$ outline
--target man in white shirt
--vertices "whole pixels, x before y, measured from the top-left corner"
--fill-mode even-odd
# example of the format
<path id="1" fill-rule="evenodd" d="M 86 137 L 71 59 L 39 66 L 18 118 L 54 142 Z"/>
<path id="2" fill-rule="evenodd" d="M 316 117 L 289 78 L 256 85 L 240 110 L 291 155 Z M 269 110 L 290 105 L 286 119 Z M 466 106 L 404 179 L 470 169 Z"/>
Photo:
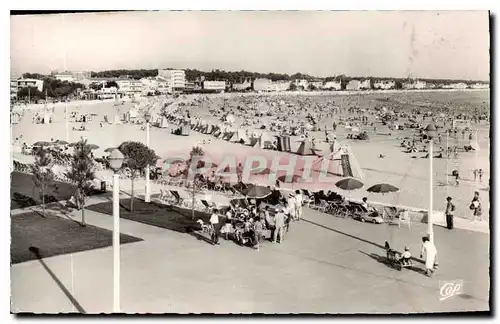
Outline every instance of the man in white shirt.
<path id="1" fill-rule="evenodd" d="M 283 242 L 284 231 L 286 216 L 281 207 L 278 207 L 276 211 L 275 218 L 274 216 L 275 229 L 273 237 L 273 243 L 276 243 L 279 236 L 279 243 Z"/>
<path id="2" fill-rule="evenodd" d="M 291 194 L 290 194 L 287 200 L 288 215 L 294 220 L 296 219 L 296 204 L 295 197 Z"/>
<path id="3" fill-rule="evenodd" d="M 215 244 L 219 245 L 220 243 L 218 242 L 219 238 L 219 228 L 220 230 L 219 223 L 219 218 L 217 209 L 214 209 L 212 214 L 210 218 L 210 222 L 212 226 L 212 235 L 211 240 L 212 238 L 212 244 L 215 245 Z"/>
<path id="4" fill-rule="evenodd" d="M 296 220 L 300 220 L 302 216 L 302 211 L 303 205 L 302 207 L 303 201 L 303 197 L 300 191 L 296 189 L 295 202 Z"/>

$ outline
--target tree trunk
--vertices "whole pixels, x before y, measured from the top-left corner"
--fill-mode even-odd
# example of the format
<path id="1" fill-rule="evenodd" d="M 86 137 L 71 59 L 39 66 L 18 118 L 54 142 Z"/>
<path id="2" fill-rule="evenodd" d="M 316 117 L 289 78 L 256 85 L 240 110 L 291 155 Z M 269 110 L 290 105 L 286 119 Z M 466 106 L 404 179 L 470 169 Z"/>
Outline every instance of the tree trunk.
<path id="1" fill-rule="evenodd" d="M 42 202 L 42 214 L 44 218 L 45 216 L 45 210 L 44 195 L 45 190 L 44 189 L 43 185 L 41 186 Z"/>
<path id="2" fill-rule="evenodd" d="M 192 191 L 192 214 L 191 216 L 193 220 L 194 218 L 195 200 L 195 184 L 193 180 Z"/>
<path id="3" fill-rule="evenodd" d="M 134 195 L 134 177 L 131 177 L 131 194 L 130 209 L 131 213 L 133 211 Z"/>
<path id="4" fill-rule="evenodd" d="M 85 227 L 86 226 L 85 219 L 85 212 L 84 203 L 82 203 L 82 215 L 81 226 Z"/>

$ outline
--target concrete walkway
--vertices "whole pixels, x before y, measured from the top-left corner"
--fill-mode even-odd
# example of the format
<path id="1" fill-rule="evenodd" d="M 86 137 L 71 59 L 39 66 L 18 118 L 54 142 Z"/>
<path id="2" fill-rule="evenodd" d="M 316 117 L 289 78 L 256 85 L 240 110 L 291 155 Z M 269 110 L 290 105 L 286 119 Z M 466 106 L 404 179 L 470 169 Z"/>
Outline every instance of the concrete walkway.
<path id="1" fill-rule="evenodd" d="M 192 236 L 122 219 L 120 228 L 123 233 L 143 238 L 144 241 L 121 246 L 121 299 L 123 312 L 134 313 L 194 312 L 239 313 L 259 312 L 270 313 L 353 313 L 422 312 L 488 310 L 489 283 L 489 235 L 459 230 L 449 231 L 436 225 L 435 238 L 440 257 L 440 268 L 431 279 L 417 271 L 424 266 L 416 261 L 414 270 L 397 271 L 380 262 L 385 253 L 382 247 L 387 239 L 398 251 L 408 244 L 414 256 L 418 257 L 421 236 L 426 232 L 426 224 L 413 224 L 411 229 L 394 226 L 362 223 L 305 209 L 305 220 L 293 224 L 283 244 L 274 245 L 266 242 L 259 251 L 241 247 L 229 241 L 221 240 L 221 246 L 213 246 Z M 52 313 L 82 311 L 89 313 L 112 312 L 112 248 L 99 249 L 27 262 L 11 266 L 11 311 Z M 463 279 L 465 289 L 462 295 L 439 301 L 439 281 Z M 112 217 L 87 210 L 86 219 L 89 224 L 112 230 Z M 79 221 L 79 211 L 71 211 L 70 217 Z"/>

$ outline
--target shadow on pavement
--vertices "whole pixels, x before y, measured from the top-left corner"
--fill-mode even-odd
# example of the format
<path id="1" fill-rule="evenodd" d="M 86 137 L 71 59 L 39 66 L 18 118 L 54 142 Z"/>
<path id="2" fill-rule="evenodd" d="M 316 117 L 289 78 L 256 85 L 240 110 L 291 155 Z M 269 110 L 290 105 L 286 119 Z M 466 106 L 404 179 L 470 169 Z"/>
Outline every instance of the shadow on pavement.
<path id="1" fill-rule="evenodd" d="M 205 236 L 195 231 L 188 231 L 188 234 L 196 238 L 197 240 L 206 242 L 207 243 L 211 245 L 213 245 L 211 240 Z"/>
<path id="2" fill-rule="evenodd" d="M 306 222 L 323 228 L 332 231 L 336 233 L 341 234 L 346 236 L 360 241 L 366 243 L 373 245 L 381 249 L 385 250 L 384 246 L 367 240 L 347 233 L 334 229 L 331 228 L 317 223 L 304 218 L 300 219 Z M 411 260 L 419 263 L 424 264 L 425 262 L 419 259 L 412 257 Z M 400 253 L 399 251 L 395 250 L 396 252 Z"/>
<path id="3" fill-rule="evenodd" d="M 77 310 L 79 312 L 86 315 L 86 311 L 84 309 L 73 296 L 64 285 L 46 264 L 42 259 L 39 248 L 32 246 L 29 248 L 30 252 L 34 253 L 41 264 L 47 272 L 52 278 L 60 288 Z"/>
<path id="4" fill-rule="evenodd" d="M 373 253 L 368 254 L 368 253 L 359 250 L 357 251 L 365 255 L 366 255 L 380 263 L 381 263 L 392 269 L 393 269 L 397 270 L 395 266 L 389 262 L 385 256 L 383 256 Z M 422 269 L 417 267 L 411 266 L 407 266 L 409 267 L 403 268 L 405 269 L 413 271 L 421 274 L 425 274 L 425 270 Z"/>

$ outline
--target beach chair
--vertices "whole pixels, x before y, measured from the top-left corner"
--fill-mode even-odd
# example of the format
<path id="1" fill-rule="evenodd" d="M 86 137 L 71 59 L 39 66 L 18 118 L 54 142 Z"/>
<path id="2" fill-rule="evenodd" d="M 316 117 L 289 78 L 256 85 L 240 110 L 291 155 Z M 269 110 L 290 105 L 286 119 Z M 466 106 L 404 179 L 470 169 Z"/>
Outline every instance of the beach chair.
<path id="1" fill-rule="evenodd" d="M 383 216 L 384 222 L 393 223 L 397 219 L 395 218 L 399 218 L 399 213 L 396 207 L 389 206 L 385 206 L 384 208 L 383 206 Z M 399 224 L 399 219 L 398 222 Z"/>
<path id="2" fill-rule="evenodd" d="M 329 207 L 329 204 L 326 200 L 320 199 L 320 204 L 315 206 L 318 206 L 315 209 L 318 211 L 325 213 L 328 207 Z"/>
<path id="3" fill-rule="evenodd" d="M 203 211 L 205 212 L 209 212 L 211 210 L 212 206 L 205 200 L 201 200 L 201 204 L 202 203 L 204 207 Z"/>
<path id="4" fill-rule="evenodd" d="M 183 202 L 184 199 L 182 198 L 178 192 L 179 191 L 174 190 L 170 190 L 170 192 L 175 199 L 176 199 L 175 204 L 179 206 L 181 206 Z"/>

